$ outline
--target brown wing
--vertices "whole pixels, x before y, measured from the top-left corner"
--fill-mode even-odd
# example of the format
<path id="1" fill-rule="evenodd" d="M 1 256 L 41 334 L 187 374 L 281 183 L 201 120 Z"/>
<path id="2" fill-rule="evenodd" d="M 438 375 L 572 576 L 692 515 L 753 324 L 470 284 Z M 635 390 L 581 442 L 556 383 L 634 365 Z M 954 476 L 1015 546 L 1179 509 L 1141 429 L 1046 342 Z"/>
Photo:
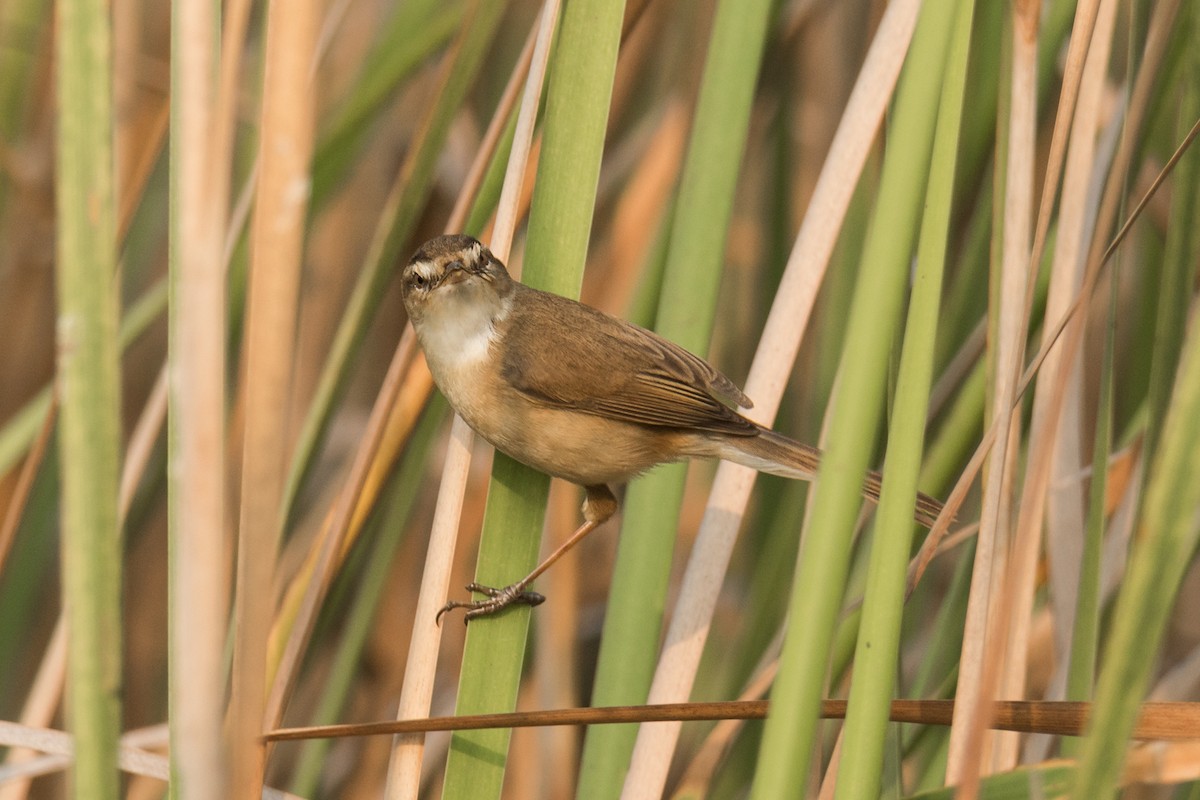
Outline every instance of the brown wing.
<path id="1" fill-rule="evenodd" d="M 508 321 L 504 374 L 512 385 L 532 399 L 553 407 L 568 408 L 637 424 L 675 428 L 695 428 L 738 435 L 753 435 L 758 429 L 726 404 L 750 407 L 752 402 L 726 377 L 698 357 L 658 335 L 566 298 L 522 287 Z"/>

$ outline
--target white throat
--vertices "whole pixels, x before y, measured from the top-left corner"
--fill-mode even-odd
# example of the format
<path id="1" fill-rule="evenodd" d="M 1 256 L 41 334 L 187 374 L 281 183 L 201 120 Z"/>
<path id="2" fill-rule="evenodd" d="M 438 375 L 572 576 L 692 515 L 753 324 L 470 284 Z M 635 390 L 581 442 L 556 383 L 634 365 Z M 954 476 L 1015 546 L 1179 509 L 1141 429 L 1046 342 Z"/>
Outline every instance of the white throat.
<path id="1" fill-rule="evenodd" d="M 441 373 L 471 368 L 487 357 L 492 344 L 498 337 L 496 325 L 507 317 L 511 304 L 511 298 L 503 298 L 499 305 L 481 300 L 476 293 L 476 287 L 461 285 L 452 287 L 427 308 L 418 331 L 422 346 L 434 376 L 441 382 Z"/>

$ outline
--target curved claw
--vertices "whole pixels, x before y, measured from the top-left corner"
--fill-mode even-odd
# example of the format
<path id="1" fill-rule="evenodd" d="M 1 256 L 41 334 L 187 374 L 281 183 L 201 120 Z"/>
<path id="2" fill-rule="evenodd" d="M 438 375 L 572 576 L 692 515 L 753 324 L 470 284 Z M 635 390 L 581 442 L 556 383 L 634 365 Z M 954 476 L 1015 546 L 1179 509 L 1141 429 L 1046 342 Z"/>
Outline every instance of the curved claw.
<path id="1" fill-rule="evenodd" d="M 518 582 L 502 588 L 495 588 L 476 583 L 467 584 L 466 589 L 472 592 L 485 595 L 488 599 L 475 601 L 450 601 L 438 611 L 435 621 L 440 627 L 441 616 L 449 611 L 460 608 L 466 609 L 464 624 L 476 618 L 496 613 L 511 605 L 520 604 L 532 607 L 544 603 L 545 597 L 539 593 L 525 590 L 525 582 Z"/>

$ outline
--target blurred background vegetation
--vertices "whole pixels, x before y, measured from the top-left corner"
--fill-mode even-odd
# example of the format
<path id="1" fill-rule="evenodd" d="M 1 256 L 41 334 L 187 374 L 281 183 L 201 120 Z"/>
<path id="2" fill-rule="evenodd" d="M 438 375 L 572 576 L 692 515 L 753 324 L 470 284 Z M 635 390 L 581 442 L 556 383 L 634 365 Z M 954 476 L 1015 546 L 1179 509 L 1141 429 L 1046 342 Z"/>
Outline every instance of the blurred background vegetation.
<path id="1" fill-rule="evenodd" d="M 1200 680 L 1200 571 L 1196 571 L 1200 339 L 1194 312 L 1200 251 L 1200 154 L 1186 153 L 1137 217 L 1113 259 L 1099 258 L 1200 116 L 1200 10 L 1194 2 L 978 2 L 929 2 L 913 42 L 926 60 L 903 74 L 882 126 L 857 123 L 873 143 L 843 220 L 793 369 L 774 427 L 815 444 L 855 393 L 834 392 L 857 355 L 842 345 L 860 335 L 879 343 L 878 389 L 863 410 L 864 462 L 882 469 L 894 401 L 904 396 L 905 285 L 890 317 L 859 298 L 886 273 L 871 254 L 888 251 L 907 277 L 930 214 L 943 213 L 948 228 L 929 247 L 946 258 L 941 302 L 921 308 L 938 326 L 927 347 L 933 374 L 923 446 L 907 446 L 925 492 L 947 498 L 1019 375 L 1069 308 L 1086 324 L 1061 332 L 1065 356 L 1019 400 L 995 499 L 976 480 L 931 566 L 892 625 L 899 649 L 881 697 L 948 698 L 968 685 L 1006 699 L 1095 699 L 1102 726 L 1087 739 L 1036 735 L 971 744 L 951 776 L 982 770 L 986 797 L 1075 796 L 1200 797 L 1200 752 L 1190 743 L 1130 744 L 1137 701 L 1197 699 Z M 110 196 L 72 195 L 58 154 L 79 124 L 62 88 L 78 1 L 6 0 L 0 17 L 0 521 L 0 719 L 76 731 L 63 709 L 64 686 L 88 677 L 65 667 L 120 657 L 119 723 L 98 730 L 101 755 L 123 745 L 164 755 L 170 704 L 187 701 L 190 686 L 170 683 L 168 665 L 213 647 L 172 626 L 171 553 L 182 530 L 167 501 L 195 480 L 169 452 L 167 431 L 187 430 L 187 382 L 166 387 L 184 336 L 167 317 L 192 302 L 175 233 L 190 187 L 178 148 L 221 137 L 217 127 L 180 139 L 179 57 L 192 43 L 171 16 L 189 3 L 93 2 L 112 47 L 81 68 L 110 85 Z M 204 411 L 226 426 L 213 471 L 227 499 L 208 535 L 219 545 L 214 580 L 190 600 L 226 614 L 247 529 L 243 452 L 256 427 L 253 359 L 280 367 L 278 485 L 261 488 L 282 521 L 246 596 L 271 625 L 268 685 L 334 519 L 406 321 L 395 275 L 413 249 L 449 224 L 488 240 L 517 112 L 500 104 L 536 26 L 541 4 L 532 0 L 329 0 L 313 3 L 308 68 L 281 77 L 310 102 L 311 180 L 296 239 L 294 318 L 272 355 L 252 355 L 255 310 L 294 298 L 254 295 L 253 269 L 274 270 L 252 220 L 265 205 L 262 140 L 294 124 L 263 95 L 290 42 L 271 38 L 268 3 L 212 3 L 211 86 L 229 53 L 241 56 L 233 82 L 204 102 L 234 121 L 226 159 L 206 167 L 230 179 L 197 191 L 220 215 L 207 266 L 226 283 L 222 312 L 198 328 L 224 354 L 222 402 Z M 887 4 L 874 1 L 569 0 L 564 9 L 509 261 L 530 278 L 684 342 L 743 386 L 789 258 L 808 269 L 793 245 Z M 430 714 L 454 714 L 460 688 L 513 672 L 514 683 L 494 691 L 525 709 L 643 703 L 715 472 L 712 464 L 660 469 L 625 493 L 625 511 L 538 583 L 549 599 L 497 652 L 474 655 L 456 618 L 444 624 Z M 399 359 L 403 388 L 341 544 L 329 545 L 334 572 L 298 662 L 286 664 L 282 725 L 375 721 L 395 717 L 414 621 L 451 416 L 417 361 Z M 797 797 L 832 790 L 845 751 L 873 752 L 880 783 L 838 795 L 905 797 L 944 786 L 951 741 L 946 727 L 877 724 L 874 746 L 811 718 L 816 744 L 761 723 L 685 725 L 665 779 L 668 795 L 734 798 L 784 780 Z M 765 696 L 775 664 L 785 671 L 809 587 L 793 585 L 810 486 L 763 476 L 746 511 L 691 695 L 697 701 Z M 482 756 L 448 733 L 428 735 L 418 787 L 423 796 L 614 797 L 620 793 L 637 729 L 521 729 Z M 105 258 L 74 287 L 119 311 L 118 465 L 90 461 L 103 437 L 66 437 L 58 422 L 77 418 L 78 396 L 63 386 L 64 238 L 74 225 L 65 209 L 111 202 L 110 238 L 89 239 Z M 119 528 L 92 527 L 121 561 L 89 588 L 122 601 L 113 653 L 88 653 L 64 639 L 63 563 L 105 555 L 69 555 L 71 469 L 120 487 Z M 265 767 L 266 784 L 306 797 L 379 797 L 388 779 L 390 736 L 275 746 Z M 857 669 L 855 650 L 875 538 L 867 522 L 829 534 L 845 543 L 845 575 L 830 569 L 829 649 L 813 655 L 822 695 L 846 698 Z M 8 748 L 0 797 L 162 797 L 162 779 L 129 774 L 107 789 L 64 777 L 67 759 Z M 505 535 L 507 518 L 558 541 L 578 522 L 579 491 L 554 483 L 548 503 L 519 475 L 513 491 L 537 507 L 532 517 L 492 499 L 486 524 Z M 467 484 L 450 597 L 472 579 L 488 497 L 490 448 L 478 443 Z M 1010 619 L 991 642 L 966 622 L 981 514 L 998 587 L 978 601 Z M 914 166 L 907 216 L 889 221 L 889 162 Z M 563 143 L 589 137 L 603 147 L 595 187 Z M 1005 288 L 1007 245 L 1022 273 L 1041 234 L 1047 244 L 1027 287 Z M 243 640 L 221 632 L 220 667 L 238 683 Z M 562 248 L 546 208 L 579 206 Z M 967 64 L 959 116 L 952 79 L 956 41 Z M 619 39 L 614 65 L 570 62 Z M 1005 321 L 1017 334 L 1017 374 L 1002 355 Z M 1000 673 L 959 662 L 975 643 Z M 787 766 L 771 755 L 781 747 L 815 753 Z M 184 794 L 223 796 L 225 775 Z M 931 139 L 949 115 L 960 125 L 937 146 Z M 883 333 L 855 333 L 864 316 L 882 319 Z M 928 120 L 916 143 L 902 119 Z M 229 708 L 223 683 L 214 701 L 218 719 Z M 932 199 L 940 162 L 946 199 Z M 1009 162 L 1027 136 L 1029 160 Z M 498 115 L 496 152 L 484 135 Z M 586 250 L 586 266 L 560 254 Z"/>

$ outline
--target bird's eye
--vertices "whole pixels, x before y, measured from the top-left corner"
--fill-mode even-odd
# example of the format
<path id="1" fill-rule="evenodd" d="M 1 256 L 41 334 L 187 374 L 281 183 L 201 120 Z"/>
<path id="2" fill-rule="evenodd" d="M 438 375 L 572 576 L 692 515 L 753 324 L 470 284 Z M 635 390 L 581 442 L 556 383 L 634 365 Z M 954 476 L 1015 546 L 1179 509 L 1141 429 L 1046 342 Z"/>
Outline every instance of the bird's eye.
<path id="1" fill-rule="evenodd" d="M 428 280 L 425 275 L 419 272 L 415 272 L 413 275 L 413 280 L 417 288 L 424 288 L 428 285 Z"/>

